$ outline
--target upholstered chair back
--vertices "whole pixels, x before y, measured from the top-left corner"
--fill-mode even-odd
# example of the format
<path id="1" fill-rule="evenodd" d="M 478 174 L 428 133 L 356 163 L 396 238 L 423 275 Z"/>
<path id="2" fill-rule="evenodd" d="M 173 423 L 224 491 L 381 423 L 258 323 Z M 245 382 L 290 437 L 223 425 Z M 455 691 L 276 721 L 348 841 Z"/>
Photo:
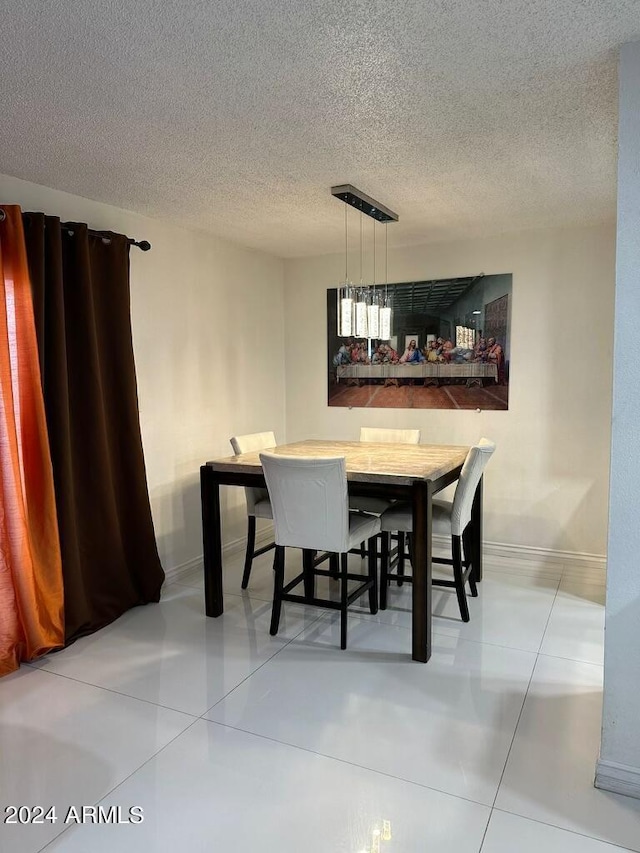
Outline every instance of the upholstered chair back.
<path id="1" fill-rule="evenodd" d="M 346 466 L 344 457 L 322 458 L 298 457 L 261 453 L 260 457 L 272 507 L 275 531 L 276 545 L 346 554 L 350 546 L 350 536 Z"/>
<path id="2" fill-rule="evenodd" d="M 495 443 L 482 437 L 476 446 L 471 447 L 462 468 L 454 496 L 451 519 L 451 531 L 453 536 L 460 536 L 470 521 L 473 501 L 476 489 L 488 462 L 496 447 Z"/>
<path id="3" fill-rule="evenodd" d="M 230 439 L 233 450 L 236 455 L 275 447 L 277 444 L 274 432 L 270 431 L 259 433 L 235 436 Z M 268 498 L 268 493 L 266 489 L 251 487 L 246 487 L 245 492 L 248 515 L 255 515 L 255 504 Z"/>

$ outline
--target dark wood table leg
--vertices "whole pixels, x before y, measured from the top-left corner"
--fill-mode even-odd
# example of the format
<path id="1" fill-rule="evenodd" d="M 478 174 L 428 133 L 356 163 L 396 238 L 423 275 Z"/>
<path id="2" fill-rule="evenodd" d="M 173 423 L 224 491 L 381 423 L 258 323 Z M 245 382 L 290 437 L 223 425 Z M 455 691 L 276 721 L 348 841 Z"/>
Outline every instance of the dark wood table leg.
<path id="1" fill-rule="evenodd" d="M 426 663 L 431 655 L 432 615 L 432 568 L 431 515 L 432 485 L 430 481 L 418 480 L 413 484 L 412 491 L 413 526 L 413 573 L 412 596 L 412 660 Z"/>
<path id="2" fill-rule="evenodd" d="M 223 613 L 222 551 L 220 505 L 219 483 L 213 470 L 205 464 L 200 469 L 204 569 L 205 609 L 207 616 L 216 617 Z"/>
<path id="3" fill-rule="evenodd" d="M 483 478 L 481 478 L 477 487 L 472 507 L 471 520 L 471 547 L 472 575 L 477 584 L 482 581 L 483 573 L 483 557 L 482 552 L 483 530 Z"/>

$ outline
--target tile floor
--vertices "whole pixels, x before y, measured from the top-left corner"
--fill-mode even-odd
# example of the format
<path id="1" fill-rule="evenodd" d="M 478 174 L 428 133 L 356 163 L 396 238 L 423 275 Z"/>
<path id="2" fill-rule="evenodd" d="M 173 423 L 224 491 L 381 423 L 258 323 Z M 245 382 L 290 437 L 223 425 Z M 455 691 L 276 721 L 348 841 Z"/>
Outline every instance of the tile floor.
<path id="1" fill-rule="evenodd" d="M 5 853 L 134 853 L 237 851 L 396 853 L 608 853 L 640 849 L 640 801 L 595 790 L 592 784 L 599 743 L 602 668 L 603 584 L 597 572 L 559 564 L 539 566 L 525 560 L 490 559 L 479 599 L 470 600 L 471 623 L 461 624 L 452 592 L 435 591 L 434 656 L 426 666 L 410 662 L 410 587 L 392 588 L 389 609 L 374 616 L 356 609 L 350 618 L 348 651 L 341 653 L 335 614 L 286 604 L 279 637 L 269 637 L 271 570 L 268 555 L 256 561 L 249 594 L 240 594 L 241 556 L 227 560 L 225 616 L 216 620 L 204 618 L 201 574 L 196 571 L 165 587 L 162 603 L 131 611 L 107 629 L 0 681 L 0 799 L 3 805 L 55 806 L 57 820 L 34 825 L 0 825 L 0 849 Z M 122 823 L 77 823 L 70 806 L 101 806 L 104 814 L 119 815 Z M 143 809 L 143 822 L 126 822 L 134 805 Z"/>

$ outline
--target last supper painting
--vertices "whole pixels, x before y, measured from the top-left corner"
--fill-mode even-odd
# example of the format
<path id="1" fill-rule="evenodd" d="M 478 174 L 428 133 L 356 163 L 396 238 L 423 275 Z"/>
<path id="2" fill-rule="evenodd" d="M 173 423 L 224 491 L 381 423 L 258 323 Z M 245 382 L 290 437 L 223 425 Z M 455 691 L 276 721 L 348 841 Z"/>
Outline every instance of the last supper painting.
<path id="1" fill-rule="evenodd" d="M 425 280 L 371 287 L 346 286 L 327 290 L 328 343 L 328 405 L 339 407 L 508 410 L 510 363 L 510 331 L 512 274 L 479 275 L 437 280 Z"/>

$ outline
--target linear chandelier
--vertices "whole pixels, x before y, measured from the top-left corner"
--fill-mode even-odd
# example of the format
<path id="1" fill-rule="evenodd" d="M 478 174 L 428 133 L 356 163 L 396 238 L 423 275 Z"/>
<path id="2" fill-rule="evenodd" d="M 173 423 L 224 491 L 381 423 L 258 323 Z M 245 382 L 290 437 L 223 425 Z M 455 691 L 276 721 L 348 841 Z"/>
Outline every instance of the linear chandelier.
<path id="1" fill-rule="evenodd" d="M 348 209 L 345 207 L 345 279 L 337 289 L 337 333 L 339 337 L 352 337 L 371 340 L 389 340 L 392 335 L 392 298 L 388 292 L 388 247 L 387 226 L 388 222 L 398 221 L 398 215 L 386 207 L 351 185 L 341 185 L 330 188 L 332 195 L 360 211 L 360 285 L 354 285 L 349 278 L 348 261 Z M 373 282 L 368 284 L 363 281 L 363 214 L 373 218 Z M 378 284 L 376 278 L 376 222 L 382 222 L 385 227 L 385 269 L 384 284 Z"/>

